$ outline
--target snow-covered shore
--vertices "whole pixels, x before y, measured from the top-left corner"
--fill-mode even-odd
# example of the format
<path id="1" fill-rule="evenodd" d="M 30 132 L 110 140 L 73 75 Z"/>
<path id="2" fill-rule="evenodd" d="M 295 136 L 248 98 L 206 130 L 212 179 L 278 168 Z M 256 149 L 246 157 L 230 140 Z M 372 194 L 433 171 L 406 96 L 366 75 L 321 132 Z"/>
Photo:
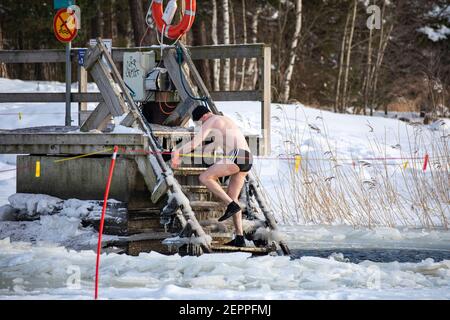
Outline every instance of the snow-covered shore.
<path id="1" fill-rule="evenodd" d="M 268 157 L 259 157 L 255 162 L 255 168 L 277 212 L 279 220 L 288 224 L 329 223 L 386 226 L 424 226 L 445 227 L 450 214 L 449 193 L 445 191 L 432 175 L 431 168 L 439 175 L 440 171 L 448 177 L 448 157 L 441 148 L 449 146 L 450 121 L 442 120 L 427 126 L 415 126 L 396 119 L 338 114 L 306 107 L 302 105 L 284 105 L 272 104 L 272 154 Z M 0 104 L 0 129 L 21 128 L 35 126 L 64 124 L 64 104 Z M 365 184 L 357 190 L 340 191 L 333 196 L 348 200 L 345 205 L 349 207 L 346 214 L 337 215 L 315 211 L 311 213 L 306 212 L 303 199 L 294 199 L 296 194 L 304 194 L 307 188 L 306 183 L 309 179 L 319 180 L 321 184 L 319 189 L 326 185 L 324 181 L 329 181 L 330 190 L 344 190 L 348 185 Z M 260 130 L 260 102 L 218 102 L 219 109 L 236 120 L 245 132 L 258 134 Z M 15 174 L 14 169 L 15 157 L 11 155 L 0 155 L 0 205 L 7 204 L 7 197 L 15 192 Z M 0 91 L 64 91 L 64 84 L 54 83 L 0 79 Z M 431 187 L 426 189 L 430 195 L 439 195 L 431 200 L 427 195 L 417 198 L 417 190 L 411 189 L 419 180 Z M 298 173 L 296 178 L 290 174 L 296 169 L 293 157 L 298 154 L 302 156 L 301 170 L 307 170 L 307 177 Z M 400 199 L 395 205 L 391 202 L 381 206 L 376 206 L 390 195 L 387 184 Z M 418 174 L 422 167 L 425 154 L 431 155 L 428 172 L 422 175 Z M 362 208 L 361 201 L 349 199 L 356 195 L 374 198 Z M 73 118 L 77 119 L 77 104 L 72 104 Z M 343 182 L 337 175 L 344 176 L 353 180 Z M 96 86 L 90 83 L 89 90 L 94 91 Z M 415 207 L 405 210 L 405 205 Z M 327 201 L 320 197 L 315 201 Z M 423 212 L 422 208 L 428 208 L 428 212 Z M 433 190 L 436 185 L 441 190 Z M 284 198 L 280 200 L 280 192 Z M 367 211 L 372 211 L 369 217 Z"/>
<path id="2" fill-rule="evenodd" d="M 436 262 L 429 259 L 418 263 L 376 263 L 368 261 L 359 264 L 342 261 L 334 256 L 329 258 L 305 257 L 295 260 L 285 257 L 268 257 L 251 258 L 246 254 L 206 255 L 199 258 L 160 255 L 152 252 L 135 257 L 113 254 L 102 254 L 100 297 L 108 299 L 429 299 L 450 299 L 450 260 Z M 15 155 L 0 155 L 0 206 L 10 203 L 17 209 L 34 211 L 41 218 L 33 221 L 19 222 L 4 214 L 0 219 L 0 299 L 91 299 L 93 294 L 93 282 L 97 234 L 93 229 L 81 227 L 81 217 L 93 211 L 85 210 L 90 204 L 72 200 L 68 202 L 63 215 L 53 215 L 49 208 L 57 204 L 60 199 L 44 198 L 45 202 L 27 201 L 21 195 L 8 200 L 15 192 Z M 281 106 L 274 104 L 272 108 L 273 158 L 279 155 L 290 156 L 301 153 L 304 158 L 325 158 L 330 151 L 340 164 L 353 170 L 351 162 L 369 158 L 401 158 L 410 154 L 410 136 L 416 129 L 395 119 L 335 114 L 301 106 Z M 421 229 L 401 227 L 402 221 L 390 226 L 384 225 L 354 228 L 336 220 L 327 225 L 319 225 L 294 216 L 287 219 L 278 211 L 278 219 L 287 223 L 281 227 L 292 249 L 310 249 L 331 248 L 339 252 L 339 248 L 402 248 L 450 250 L 450 232 L 442 229 Z M 64 106 L 60 104 L 0 104 L 0 130 L 35 126 L 64 124 Z M 260 122 L 260 104 L 252 102 L 218 103 L 219 109 L 237 121 L 246 132 L 258 133 Z M 275 189 L 284 182 L 277 173 L 295 170 L 293 162 L 260 157 L 255 163 L 263 184 L 276 207 Z M 59 83 L 42 83 L 0 79 L 0 91 L 7 92 L 46 91 L 64 91 L 64 85 Z M 449 121 L 443 121 L 421 129 L 417 153 L 421 155 L 428 151 L 429 142 L 449 132 Z M 400 161 L 389 167 L 389 174 L 397 184 L 404 182 L 402 170 L 404 163 Z M 359 172 L 370 177 L 371 170 L 365 167 Z M 301 138 L 297 141 L 288 141 L 292 133 Z M 73 118 L 76 118 L 77 106 L 73 104 Z M 449 203 L 441 203 L 448 214 Z M 328 161 L 323 170 L 329 170 L 332 165 Z M 410 166 L 408 171 L 421 170 Z M 303 160 L 313 166 L 318 163 Z"/>

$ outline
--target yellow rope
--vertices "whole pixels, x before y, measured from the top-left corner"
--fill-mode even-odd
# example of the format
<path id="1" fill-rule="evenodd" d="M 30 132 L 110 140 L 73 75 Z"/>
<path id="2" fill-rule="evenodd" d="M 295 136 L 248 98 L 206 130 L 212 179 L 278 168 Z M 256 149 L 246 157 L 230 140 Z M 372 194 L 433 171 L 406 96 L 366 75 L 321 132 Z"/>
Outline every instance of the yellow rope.
<path id="1" fill-rule="evenodd" d="M 82 158 L 98 154 L 109 152 L 114 150 L 113 148 L 109 148 L 109 149 L 102 150 L 100 151 L 94 152 L 87 154 L 77 156 L 69 158 L 65 158 L 60 160 L 55 160 L 54 163 L 58 163 L 68 161 Z"/>

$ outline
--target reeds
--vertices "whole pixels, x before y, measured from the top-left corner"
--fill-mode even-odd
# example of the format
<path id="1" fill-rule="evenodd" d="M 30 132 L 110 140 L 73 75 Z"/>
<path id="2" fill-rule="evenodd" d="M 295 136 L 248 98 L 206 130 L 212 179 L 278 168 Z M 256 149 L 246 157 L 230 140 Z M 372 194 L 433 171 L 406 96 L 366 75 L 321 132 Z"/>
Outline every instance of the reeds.
<path id="1" fill-rule="evenodd" d="M 325 124 L 322 119 L 322 126 L 312 125 L 300 127 L 297 120 L 297 116 L 289 118 L 281 108 L 283 115 L 280 120 L 286 129 L 283 133 L 284 149 L 291 157 L 282 164 L 286 170 L 278 170 L 278 179 L 274 181 L 275 193 L 268 195 L 277 212 L 281 212 L 282 223 L 321 224 L 345 224 L 370 227 L 381 226 L 395 226 L 437 228 L 448 228 L 450 213 L 450 156 L 449 137 L 441 130 L 433 131 L 420 125 L 415 124 L 408 126 L 408 148 L 402 147 L 394 141 L 389 141 L 385 133 L 383 142 L 375 137 L 369 141 L 373 154 L 378 155 L 374 160 L 347 159 L 339 159 L 337 146 L 331 145 Z M 400 159 L 390 160 L 387 153 L 387 147 L 400 149 Z M 300 169 L 296 173 L 294 156 L 299 154 L 303 157 Z M 424 154 L 430 154 L 430 162 L 426 171 L 422 170 Z M 305 152 L 305 145 L 316 152 Z M 322 150 L 321 155 L 316 150 Z"/>

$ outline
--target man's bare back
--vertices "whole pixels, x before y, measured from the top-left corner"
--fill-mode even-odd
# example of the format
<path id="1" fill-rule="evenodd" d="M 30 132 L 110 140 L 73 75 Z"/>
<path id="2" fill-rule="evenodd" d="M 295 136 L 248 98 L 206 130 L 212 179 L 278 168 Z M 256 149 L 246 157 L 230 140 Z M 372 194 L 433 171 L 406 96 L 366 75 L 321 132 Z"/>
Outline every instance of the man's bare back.
<path id="1" fill-rule="evenodd" d="M 209 132 L 208 137 L 212 137 L 214 142 L 214 147 L 221 147 L 226 155 L 235 149 L 241 149 L 245 150 L 250 151 L 248 144 L 246 140 L 239 127 L 235 124 L 233 120 L 225 116 L 215 115 L 211 115 L 206 122 L 202 123 L 201 130 L 205 130 Z"/>

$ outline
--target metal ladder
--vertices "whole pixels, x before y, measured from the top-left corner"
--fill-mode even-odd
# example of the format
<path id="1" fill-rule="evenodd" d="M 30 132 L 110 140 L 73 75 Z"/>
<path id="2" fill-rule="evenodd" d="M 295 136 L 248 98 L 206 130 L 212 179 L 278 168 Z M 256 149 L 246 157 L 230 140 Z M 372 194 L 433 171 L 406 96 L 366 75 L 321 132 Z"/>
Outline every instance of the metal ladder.
<path id="1" fill-rule="evenodd" d="M 168 194 L 168 205 L 163 209 L 163 215 L 171 212 L 175 213 L 183 229 L 181 234 L 186 237 L 190 237 L 193 233 L 200 241 L 200 245 L 203 251 L 207 253 L 211 253 L 211 239 L 206 234 L 198 222 L 192 209 L 189 200 L 183 192 L 171 169 L 164 161 L 152 133 L 151 127 L 147 123 L 140 110 L 135 103 L 130 94 L 124 82 L 111 57 L 101 39 L 97 39 L 96 46 L 88 50 L 86 57 L 84 66 L 91 74 L 98 86 L 106 105 L 110 111 L 110 114 L 118 116 L 128 113 L 122 124 L 139 128 L 146 134 L 148 141 L 149 154 L 146 158 L 146 163 L 138 163 L 139 168 L 149 188 L 154 188 L 152 194 L 152 199 L 155 203 L 159 199 L 158 195 Z M 152 170 L 158 179 L 156 186 L 148 184 L 152 179 L 148 170 Z M 101 104 L 98 108 L 105 108 Z"/>
<path id="2" fill-rule="evenodd" d="M 206 253 L 212 253 L 211 239 L 205 232 L 199 223 L 193 211 L 189 200 L 184 193 L 172 170 L 165 162 L 161 154 L 161 150 L 149 124 L 131 96 L 107 49 L 99 37 L 95 46 L 90 48 L 86 55 L 84 67 L 88 70 L 98 86 L 104 100 L 87 120 L 83 126 L 87 126 L 86 130 L 100 125 L 108 118 L 126 115 L 121 124 L 126 126 L 139 128 L 146 134 L 148 141 L 149 155 L 144 158 L 140 156 L 136 158 L 139 169 L 152 195 L 152 201 L 156 204 L 163 196 L 168 195 L 167 205 L 161 211 L 161 219 L 162 223 L 168 223 L 174 214 L 182 226 L 180 237 L 190 238 L 193 234 L 198 239 L 202 251 Z M 164 48 L 163 59 L 164 63 L 182 101 L 167 120 L 164 125 L 177 126 L 182 126 L 189 120 L 191 112 L 198 104 L 194 86 L 198 87 L 202 100 L 214 114 L 221 114 L 215 105 L 200 75 L 193 62 L 187 49 L 180 42 L 174 47 Z M 270 208 L 265 200 L 261 188 L 255 176 L 251 171 L 246 182 L 246 187 L 249 192 L 250 196 L 254 198 L 265 218 L 266 226 L 273 231 L 277 231 L 277 224 Z M 289 248 L 284 241 L 279 241 L 279 245 L 285 255 L 290 254 Z M 194 83 L 189 82 L 192 76 Z"/>
<path id="3" fill-rule="evenodd" d="M 204 82 L 191 58 L 188 50 L 181 42 L 177 42 L 174 56 L 174 49 L 166 50 L 164 56 L 164 63 L 172 79 L 176 79 L 174 83 L 178 90 L 182 90 L 186 89 L 190 91 L 189 96 L 185 98 L 185 102 L 175 110 L 177 117 L 181 118 L 181 123 L 184 123 L 190 116 L 191 109 L 185 107 L 191 105 L 192 95 L 194 91 L 188 80 L 189 76 L 184 67 L 188 70 L 194 82 L 194 84 L 199 90 L 199 92 L 213 114 L 222 115 L 216 106 Z M 272 210 L 265 199 L 262 189 L 252 169 L 247 177 L 246 186 L 255 199 L 266 220 L 267 225 L 273 232 L 278 230 L 277 222 L 274 216 Z M 278 244 L 285 255 L 290 255 L 290 251 L 285 241 L 281 240 Z M 175 121 L 174 117 L 170 117 L 166 120 L 166 124 L 171 124 Z M 178 76 L 177 73 L 177 67 L 174 63 L 175 58 L 178 65 Z"/>

